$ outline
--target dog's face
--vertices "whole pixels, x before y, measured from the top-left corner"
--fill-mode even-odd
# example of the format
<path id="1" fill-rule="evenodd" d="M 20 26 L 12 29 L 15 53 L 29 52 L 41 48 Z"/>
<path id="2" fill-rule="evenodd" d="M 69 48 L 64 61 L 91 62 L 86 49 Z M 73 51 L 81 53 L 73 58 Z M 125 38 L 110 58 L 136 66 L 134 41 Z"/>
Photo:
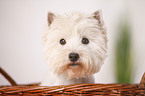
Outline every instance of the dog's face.
<path id="1" fill-rule="evenodd" d="M 103 63 L 106 56 L 107 44 L 106 30 L 101 16 L 101 12 L 100 11 L 96 11 L 92 16 L 86 16 L 82 14 L 78 13 L 72 13 L 71 15 L 65 16 L 55 15 L 51 13 L 48 14 L 48 26 L 47 26 L 43 36 L 44 51 L 45 57 L 48 63 L 51 70 L 55 73 L 59 75 L 61 74 L 65 75 L 68 79 L 86 77 L 84 76 L 89 76 L 99 71 L 101 66 Z"/>

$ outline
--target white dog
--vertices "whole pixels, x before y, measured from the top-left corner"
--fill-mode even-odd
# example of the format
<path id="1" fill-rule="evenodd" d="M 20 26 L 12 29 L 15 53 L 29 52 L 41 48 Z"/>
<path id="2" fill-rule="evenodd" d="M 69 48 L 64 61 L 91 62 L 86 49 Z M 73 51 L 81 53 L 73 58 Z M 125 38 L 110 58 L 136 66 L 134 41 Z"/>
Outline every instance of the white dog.
<path id="1" fill-rule="evenodd" d="M 99 10 L 94 13 L 90 15 L 86 15 L 78 12 L 75 12 L 71 14 L 62 16 L 51 13 L 48 14 L 48 23 L 46 27 L 45 31 L 43 35 L 44 55 L 49 66 L 49 70 L 45 80 L 42 83 L 42 85 L 48 85 L 46 86 L 57 85 L 77 84 L 82 83 L 94 83 L 94 79 L 93 74 L 99 71 L 103 63 L 106 56 L 107 50 L 107 40 L 106 31 L 102 17 L 101 11 Z"/>

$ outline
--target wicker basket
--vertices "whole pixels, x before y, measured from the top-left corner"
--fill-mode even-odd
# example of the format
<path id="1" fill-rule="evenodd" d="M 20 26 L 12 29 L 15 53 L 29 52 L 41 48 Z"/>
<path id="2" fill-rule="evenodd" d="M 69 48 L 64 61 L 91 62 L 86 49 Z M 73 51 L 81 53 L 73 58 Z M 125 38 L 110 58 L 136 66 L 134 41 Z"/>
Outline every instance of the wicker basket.
<path id="1" fill-rule="evenodd" d="M 51 87 L 45 86 L 38 86 L 38 84 L 28 85 L 24 85 L 10 86 L 0 87 L 0 96 L 23 96 L 21 95 L 30 96 L 39 96 L 43 95 L 50 96 L 145 96 L 145 74 L 144 74 L 140 83 L 141 84 L 77 84 L 65 86 L 55 86 Z"/>

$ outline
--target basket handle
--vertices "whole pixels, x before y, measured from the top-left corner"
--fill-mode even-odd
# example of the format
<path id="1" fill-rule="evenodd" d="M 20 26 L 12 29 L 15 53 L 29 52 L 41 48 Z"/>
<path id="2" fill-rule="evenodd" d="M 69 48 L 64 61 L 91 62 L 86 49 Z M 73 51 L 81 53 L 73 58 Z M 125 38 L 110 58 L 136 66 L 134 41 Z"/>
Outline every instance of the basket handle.
<path id="1" fill-rule="evenodd" d="M 144 73 L 140 82 L 139 87 L 145 87 L 145 73 Z"/>
<path id="2" fill-rule="evenodd" d="M 0 73 L 9 81 L 12 86 L 16 86 L 17 85 L 16 82 L 4 71 L 0 66 Z"/>

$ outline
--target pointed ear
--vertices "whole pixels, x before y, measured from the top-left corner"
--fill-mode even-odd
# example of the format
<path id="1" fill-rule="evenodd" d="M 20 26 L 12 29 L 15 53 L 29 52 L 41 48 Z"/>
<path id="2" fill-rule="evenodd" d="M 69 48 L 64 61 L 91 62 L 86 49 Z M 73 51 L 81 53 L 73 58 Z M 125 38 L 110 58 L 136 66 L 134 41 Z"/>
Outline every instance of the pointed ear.
<path id="1" fill-rule="evenodd" d="M 98 22 L 101 26 L 104 22 L 103 23 L 102 11 L 100 10 L 96 10 L 98 11 L 94 12 L 93 16 L 97 21 L 98 19 Z"/>
<path id="2" fill-rule="evenodd" d="M 55 16 L 53 13 L 49 12 L 48 15 L 47 19 L 48 23 L 49 26 L 53 21 Z"/>

